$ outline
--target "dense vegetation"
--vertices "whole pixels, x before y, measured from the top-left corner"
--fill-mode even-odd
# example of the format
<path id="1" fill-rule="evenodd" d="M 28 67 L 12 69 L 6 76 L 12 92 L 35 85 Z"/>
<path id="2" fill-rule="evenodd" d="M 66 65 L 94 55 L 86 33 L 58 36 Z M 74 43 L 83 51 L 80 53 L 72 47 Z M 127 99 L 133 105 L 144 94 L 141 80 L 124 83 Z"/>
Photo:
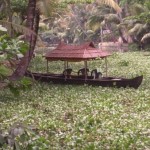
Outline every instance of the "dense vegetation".
<path id="1" fill-rule="evenodd" d="M 150 124 L 149 120 L 150 116 L 149 111 L 150 103 L 150 72 L 149 68 L 150 64 L 150 57 L 147 53 L 143 54 L 143 52 L 129 52 L 127 53 L 115 53 L 110 57 L 108 58 L 109 64 L 109 75 L 113 75 L 129 77 L 135 76 L 138 74 L 144 74 L 144 79 L 142 85 L 136 90 L 131 88 L 123 89 L 95 87 L 85 85 L 81 86 L 47 84 L 43 83 L 35 82 L 29 90 L 20 93 L 20 97 L 16 97 L 6 89 L 0 92 L 0 129 L 3 134 L 15 137 L 16 145 L 23 149 L 84 149 L 88 150 L 101 149 L 150 149 L 149 140 L 150 133 L 149 128 Z M 41 56 L 38 56 L 33 59 L 31 69 L 38 71 L 46 71 L 46 63 Z M 54 62 L 49 65 L 51 71 L 61 71 L 63 66 L 62 62 Z M 97 67 L 103 69 L 104 64 L 103 60 L 96 60 L 89 63 L 89 68 Z M 69 64 L 76 70 L 84 63 L 73 63 Z M 6 144 L 2 149 L 9 149 Z"/>

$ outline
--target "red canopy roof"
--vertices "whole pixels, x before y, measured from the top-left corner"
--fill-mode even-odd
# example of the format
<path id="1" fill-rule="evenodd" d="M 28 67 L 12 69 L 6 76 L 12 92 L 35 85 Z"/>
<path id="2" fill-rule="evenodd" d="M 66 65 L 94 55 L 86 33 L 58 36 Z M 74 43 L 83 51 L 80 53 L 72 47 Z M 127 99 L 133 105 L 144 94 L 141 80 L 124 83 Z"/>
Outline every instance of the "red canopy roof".
<path id="1" fill-rule="evenodd" d="M 93 42 L 87 42 L 89 43 L 85 43 L 80 45 L 68 45 L 64 43 L 60 43 L 57 47 L 57 48 L 53 50 L 48 52 L 47 54 L 46 52 L 45 58 L 50 61 L 56 60 L 73 61 L 77 61 L 93 59 L 98 58 L 98 57 L 103 58 L 108 56 L 111 55 L 109 52 L 105 51 L 103 51 L 99 49 L 94 46 Z"/>

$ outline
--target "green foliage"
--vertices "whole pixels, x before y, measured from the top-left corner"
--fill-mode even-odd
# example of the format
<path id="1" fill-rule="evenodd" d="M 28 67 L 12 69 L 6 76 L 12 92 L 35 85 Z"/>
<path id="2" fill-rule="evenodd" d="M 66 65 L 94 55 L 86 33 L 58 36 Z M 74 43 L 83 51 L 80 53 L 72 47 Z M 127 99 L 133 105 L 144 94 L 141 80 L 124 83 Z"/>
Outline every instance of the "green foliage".
<path id="1" fill-rule="evenodd" d="M 14 82 L 12 81 L 9 82 L 8 86 L 10 90 L 15 96 L 19 96 L 20 95 L 20 91 L 22 91 L 30 89 L 30 88 L 32 84 L 32 82 L 30 78 L 24 77 L 19 80 Z"/>
<path id="2" fill-rule="evenodd" d="M 1 20 L 5 19 L 4 20 L 10 17 L 12 17 L 12 16 L 14 12 L 20 14 L 23 20 L 24 16 L 25 18 L 27 7 L 27 2 L 29 1 L 25 0 L 9 0 L 5 1 L 1 0 L 3 1 L 0 3 L 1 12 L 0 16 L 0 20 Z"/>
<path id="3" fill-rule="evenodd" d="M 94 1 L 92 0 L 63 0 L 63 3 L 71 4 L 80 3 L 88 3 L 86 4 L 91 3 Z"/>
<path id="4" fill-rule="evenodd" d="M 11 148 L 19 150 L 35 148 L 36 150 L 36 146 L 34 146 L 34 140 L 31 138 L 35 137 L 35 133 L 32 128 L 33 128 L 33 127 L 25 125 L 26 124 L 15 123 L 9 130 L 9 132 L 7 131 L 9 134 L 0 133 L 0 147 L 3 147 L 4 149 Z M 36 139 L 40 138 L 37 135 Z M 42 143 L 40 143 L 41 145 L 42 147 Z"/>
<path id="5" fill-rule="evenodd" d="M 10 74 L 11 70 L 10 72 L 10 69 L 9 69 L 3 65 L 0 65 L 0 81 L 2 81 L 7 78 Z"/>
<path id="6" fill-rule="evenodd" d="M 130 43 L 128 47 L 129 51 L 138 51 L 139 49 L 137 44 L 135 43 L 131 43 L 131 45 Z"/>
<path id="7" fill-rule="evenodd" d="M 18 39 L 12 39 L 6 35 L 2 35 L 4 36 L 1 36 L 0 41 L 0 52 L 6 54 L 6 58 L 8 59 L 15 58 L 17 54 L 22 53 L 20 54 L 25 54 L 28 49 L 29 45 L 28 47 L 28 44 L 23 41 L 22 41 Z"/>
<path id="8" fill-rule="evenodd" d="M 22 13 L 22 14 L 26 13 L 27 8 L 28 0 L 11 0 L 11 6 L 13 11 L 18 13 Z"/>
<path id="9" fill-rule="evenodd" d="M 133 1 L 129 0 L 120 0 L 120 5 L 123 6 L 126 4 L 136 4 L 134 3 L 142 4 L 142 5 L 148 2 L 150 0 L 131 0 Z"/>
<path id="10" fill-rule="evenodd" d="M 125 66 L 129 66 L 129 61 L 123 60 L 119 62 L 120 66 L 123 66 L 121 67 Z"/>
<path id="11" fill-rule="evenodd" d="M 127 19 L 137 19 L 137 21 L 148 23 L 150 23 L 150 12 L 143 12 L 138 15 L 128 17 Z"/>
<path id="12" fill-rule="evenodd" d="M 28 49 L 28 44 L 23 41 L 21 41 L 18 39 L 13 39 L 8 36 L 5 34 L 0 37 L 0 54 L 1 52 L 0 59 L 0 85 L 2 81 L 3 82 L 7 83 L 8 86 L 10 90 L 14 95 L 19 96 L 21 90 L 23 90 L 28 89 L 31 84 L 31 80 L 27 78 L 22 78 L 21 80 L 14 82 L 10 82 L 8 77 L 12 74 L 13 67 L 18 67 L 16 66 L 11 66 L 14 65 L 18 65 L 14 63 L 17 61 L 19 61 L 17 57 L 18 54 L 22 54 L 22 57 L 25 54 Z M 7 65 L 8 63 L 9 65 L 9 66 Z"/>
<path id="13" fill-rule="evenodd" d="M 130 35 L 134 42 L 138 43 L 139 46 L 141 46 L 141 42 L 143 45 L 147 45 L 145 44 L 149 43 L 150 37 L 149 39 L 150 23 L 150 8 L 149 10 L 150 2 L 146 0 L 141 3 L 141 1 L 138 1 L 138 3 L 131 3 L 129 11 L 131 15 L 124 18 L 122 23 L 120 24 L 120 28 L 123 25 L 126 29 L 127 31 L 128 29 L 128 34 Z"/>
<path id="14" fill-rule="evenodd" d="M 18 39 L 12 39 L 9 44 L 8 49 L 10 49 L 16 53 L 18 53 L 25 54 L 29 47 L 28 44 L 23 41 L 21 41 Z"/>

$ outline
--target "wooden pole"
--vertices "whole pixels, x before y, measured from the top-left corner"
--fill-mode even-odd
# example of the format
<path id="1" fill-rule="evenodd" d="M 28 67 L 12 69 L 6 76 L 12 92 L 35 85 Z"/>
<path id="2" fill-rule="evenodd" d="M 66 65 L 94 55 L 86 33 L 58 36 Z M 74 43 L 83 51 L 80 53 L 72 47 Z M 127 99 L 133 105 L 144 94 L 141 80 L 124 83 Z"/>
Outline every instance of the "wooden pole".
<path id="1" fill-rule="evenodd" d="M 85 81 L 87 78 L 87 61 L 85 59 L 84 63 L 85 67 Z"/>
<path id="2" fill-rule="evenodd" d="M 66 61 L 64 61 L 64 69 L 65 73 L 64 71 L 63 74 L 65 77 L 65 81 L 66 79 L 66 71 L 65 71 L 66 69 Z"/>
<path id="3" fill-rule="evenodd" d="M 48 59 L 47 61 L 47 74 L 49 70 L 48 67 Z"/>
<path id="4" fill-rule="evenodd" d="M 66 64 L 68 70 L 68 61 L 66 61 Z"/>
<path id="5" fill-rule="evenodd" d="M 64 71 L 66 68 L 66 61 L 64 61 Z"/>
<path id="6" fill-rule="evenodd" d="M 106 78 L 108 74 L 108 66 L 107 61 L 107 57 L 105 57 L 105 61 L 106 71 Z"/>

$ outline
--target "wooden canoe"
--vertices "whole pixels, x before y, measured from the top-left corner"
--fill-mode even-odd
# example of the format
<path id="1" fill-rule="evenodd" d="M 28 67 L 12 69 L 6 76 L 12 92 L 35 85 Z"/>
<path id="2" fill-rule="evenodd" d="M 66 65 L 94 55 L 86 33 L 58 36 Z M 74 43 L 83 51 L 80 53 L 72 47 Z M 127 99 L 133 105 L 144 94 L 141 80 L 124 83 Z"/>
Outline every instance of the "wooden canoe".
<path id="1" fill-rule="evenodd" d="M 59 74 L 41 73 L 33 73 L 29 71 L 27 71 L 25 75 L 25 76 L 30 77 L 36 80 L 44 82 L 51 82 L 55 84 L 76 84 L 81 85 L 86 84 L 95 86 L 110 87 L 115 87 L 119 88 L 123 87 L 124 88 L 129 87 L 137 89 L 141 84 L 143 79 L 143 76 L 136 76 L 138 77 L 128 79 L 128 78 L 110 77 L 103 77 L 99 79 L 93 79 L 93 77 L 92 76 L 88 76 L 86 80 L 84 77 L 85 76 L 79 76 L 71 75 L 69 78 L 63 75 L 64 74 Z"/>

